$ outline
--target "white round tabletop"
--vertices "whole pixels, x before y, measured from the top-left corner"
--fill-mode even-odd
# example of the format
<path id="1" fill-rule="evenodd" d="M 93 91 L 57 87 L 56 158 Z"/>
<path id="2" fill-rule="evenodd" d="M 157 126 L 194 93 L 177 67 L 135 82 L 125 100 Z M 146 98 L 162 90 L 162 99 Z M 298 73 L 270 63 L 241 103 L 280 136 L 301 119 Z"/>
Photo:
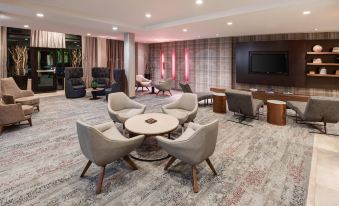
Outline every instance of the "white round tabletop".
<path id="1" fill-rule="evenodd" d="M 267 100 L 267 103 L 276 104 L 286 104 L 286 102 L 277 100 Z"/>
<path id="2" fill-rule="evenodd" d="M 125 122 L 125 127 L 128 131 L 136 134 L 151 135 L 155 135 L 168 133 L 174 130 L 178 127 L 179 123 L 179 121 L 174 117 L 166 114 L 158 113 L 147 113 L 145 114 L 137 115 L 129 119 Z M 155 120 L 157 122 L 150 124 L 145 121 L 151 118 Z"/>

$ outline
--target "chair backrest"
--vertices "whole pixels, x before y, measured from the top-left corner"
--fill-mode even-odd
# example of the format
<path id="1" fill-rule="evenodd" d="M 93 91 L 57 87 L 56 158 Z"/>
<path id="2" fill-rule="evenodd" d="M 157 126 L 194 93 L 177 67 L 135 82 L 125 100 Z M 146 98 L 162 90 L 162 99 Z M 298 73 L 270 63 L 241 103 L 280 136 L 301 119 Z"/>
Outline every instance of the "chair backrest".
<path id="1" fill-rule="evenodd" d="M 179 108 L 182 109 L 190 111 L 194 110 L 197 107 L 198 103 L 197 95 L 192 93 L 183 93 L 181 97 L 177 100 L 178 102 Z"/>
<path id="2" fill-rule="evenodd" d="M 108 85 L 109 83 L 110 70 L 109 68 L 101 67 L 93 67 L 92 70 L 92 79 L 96 81 L 97 83 L 102 84 Z"/>
<path id="3" fill-rule="evenodd" d="M 14 96 L 14 98 L 16 98 L 18 97 L 21 90 L 17 85 L 13 78 L 11 77 L 9 78 L 2 78 L 1 81 L 1 95 L 6 94 Z"/>
<path id="4" fill-rule="evenodd" d="M 333 97 L 332 97 L 311 96 L 306 106 L 305 110 L 304 117 L 306 121 L 310 121 L 319 122 L 323 121 L 329 123 L 335 123 L 339 122 L 339 98 Z"/>
<path id="5" fill-rule="evenodd" d="M 228 108 L 230 111 L 235 112 L 248 116 L 255 116 L 255 112 L 253 109 L 253 99 L 252 94 L 251 92 L 235 90 L 229 90 L 225 92 L 227 100 Z"/>
<path id="6" fill-rule="evenodd" d="M 193 93 L 193 92 L 189 84 L 187 84 L 179 83 L 179 84 L 181 88 L 184 93 Z"/>
<path id="7" fill-rule="evenodd" d="M 82 79 L 83 75 L 83 68 L 77 67 L 66 67 L 64 71 L 65 75 L 65 79 L 66 81 L 71 83 L 71 85 L 83 85 L 84 83 Z"/>
<path id="8" fill-rule="evenodd" d="M 115 92 L 117 93 L 112 93 L 108 95 L 108 105 L 112 110 L 117 111 L 127 108 L 128 102 L 129 101 L 131 100 L 129 98 L 125 93 L 121 92 Z"/>

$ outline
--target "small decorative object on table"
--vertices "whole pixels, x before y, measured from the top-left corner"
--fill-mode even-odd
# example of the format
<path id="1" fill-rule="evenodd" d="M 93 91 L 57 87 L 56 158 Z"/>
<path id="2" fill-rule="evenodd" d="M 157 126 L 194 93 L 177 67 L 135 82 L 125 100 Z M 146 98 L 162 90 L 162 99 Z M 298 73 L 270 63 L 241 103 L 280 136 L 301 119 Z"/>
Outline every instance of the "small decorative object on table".
<path id="1" fill-rule="evenodd" d="M 318 45 L 316 45 L 313 47 L 313 51 L 316 52 L 322 52 L 323 49 L 322 46 Z"/>
<path id="2" fill-rule="evenodd" d="M 91 84 L 91 87 L 94 89 L 98 88 L 97 87 L 97 81 L 93 80 Z"/>
<path id="3" fill-rule="evenodd" d="M 316 64 L 322 63 L 322 59 L 320 58 L 315 58 L 314 60 L 313 58 L 313 63 L 318 63 Z"/>
<path id="4" fill-rule="evenodd" d="M 149 124 L 157 123 L 156 122 L 158 121 L 152 118 L 150 118 L 144 121 Z"/>

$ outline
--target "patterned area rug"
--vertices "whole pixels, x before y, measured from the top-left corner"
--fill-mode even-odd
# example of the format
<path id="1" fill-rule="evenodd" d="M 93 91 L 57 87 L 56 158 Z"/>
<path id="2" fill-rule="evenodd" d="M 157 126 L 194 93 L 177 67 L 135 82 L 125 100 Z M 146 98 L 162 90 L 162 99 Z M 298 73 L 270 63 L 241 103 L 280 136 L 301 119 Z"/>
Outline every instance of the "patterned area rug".
<path id="1" fill-rule="evenodd" d="M 106 108 L 106 103 L 103 99 L 90 102 L 89 97 L 78 99 L 66 99 L 62 96 L 41 98 L 41 111 L 33 115 L 33 127 L 25 125 L 8 128 L 0 138 L 0 205 L 182 205 L 304 205 L 306 200 L 312 153 L 313 138 L 314 134 L 309 133 L 310 128 L 306 125 L 296 125 L 293 121 L 292 117 L 288 117 L 288 125 L 283 127 L 270 125 L 266 121 L 266 117 L 262 115 L 260 121 L 254 120 L 249 122 L 253 127 L 246 126 L 227 121 L 233 114 L 213 114 L 211 106 L 204 107 L 200 105 L 196 123 L 206 123 L 218 118 L 220 123 L 218 141 L 215 152 L 210 159 L 218 172 L 218 176 L 214 176 L 205 161 L 197 167 L 199 171 L 198 175 L 199 193 L 193 193 L 190 166 L 184 164 L 177 160 L 167 172 L 163 169 L 167 160 L 156 162 L 145 162 L 135 161 L 140 170 L 133 171 L 122 161 L 118 161 L 107 166 L 104 182 L 101 194 L 95 196 L 95 188 L 99 168 L 93 164 L 89 169 L 85 178 L 79 178 L 80 174 L 87 161 L 81 153 L 77 137 L 75 123 L 78 118 L 92 124 L 102 123 L 110 120 Z M 174 96 L 139 95 L 135 100 L 148 106 L 146 112 L 160 112 L 161 106 L 179 97 L 178 91 Z M 180 134 L 179 128 L 176 135 Z"/>

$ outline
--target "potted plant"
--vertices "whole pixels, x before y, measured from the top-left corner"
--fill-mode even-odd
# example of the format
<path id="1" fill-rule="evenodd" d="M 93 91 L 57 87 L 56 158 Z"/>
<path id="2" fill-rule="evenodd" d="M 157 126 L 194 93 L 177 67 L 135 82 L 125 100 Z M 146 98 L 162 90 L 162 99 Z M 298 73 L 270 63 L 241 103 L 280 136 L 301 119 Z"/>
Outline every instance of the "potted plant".
<path id="1" fill-rule="evenodd" d="M 18 45 L 13 48 L 9 49 L 9 52 L 14 63 L 14 73 L 13 78 L 16 82 L 20 89 L 27 89 L 27 85 L 28 77 L 26 73 L 27 69 L 28 55 L 28 50 L 26 46 L 20 46 Z"/>
<path id="2" fill-rule="evenodd" d="M 91 84 L 92 89 L 96 89 L 97 87 L 97 81 L 95 80 L 93 80 Z"/>

